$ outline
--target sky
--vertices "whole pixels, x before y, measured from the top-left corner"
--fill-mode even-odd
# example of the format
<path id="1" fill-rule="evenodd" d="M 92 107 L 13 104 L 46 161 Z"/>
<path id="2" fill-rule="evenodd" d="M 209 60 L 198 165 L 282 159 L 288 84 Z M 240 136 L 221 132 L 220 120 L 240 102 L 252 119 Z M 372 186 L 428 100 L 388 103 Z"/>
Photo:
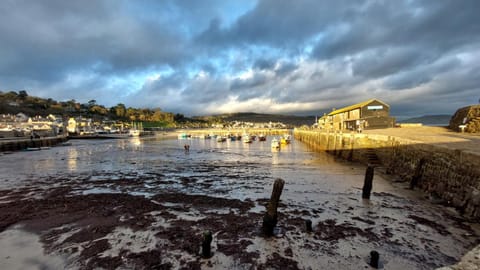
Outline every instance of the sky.
<path id="1" fill-rule="evenodd" d="M 74 99 L 82 104 L 92 100 L 109 107 L 122 103 L 128 106 L 143 108 L 160 108 L 164 111 L 184 114 L 188 116 L 243 112 L 307 115 L 316 115 L 373 98 L 379 99 L 390 105 L 392 115 L 399 117 L 417 116 L 429 114 L 452 114 L 459 108 L 480 102 L 480 0 L 406 0 L 402 1 L 348 0 L 240 0 L 236 1 L 220 0 L 140 0 L 136 1 L 108 0 L 76 1 L 52 0 L 1 0 L 0 5 L 0 91 L 25 91 L 30 95 L 64 101 Z"/>

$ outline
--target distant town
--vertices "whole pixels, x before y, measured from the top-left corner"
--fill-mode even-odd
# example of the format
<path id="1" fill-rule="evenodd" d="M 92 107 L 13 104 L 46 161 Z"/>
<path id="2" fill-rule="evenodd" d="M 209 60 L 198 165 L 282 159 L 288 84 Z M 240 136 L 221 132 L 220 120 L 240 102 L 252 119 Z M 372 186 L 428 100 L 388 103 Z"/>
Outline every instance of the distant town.
<path id="1" fill-rule="evenodd" d="M 224 115 L 192 118 L 188 118 L 180 114 L 164 112 L 160 109 L 138 109 L 119 104 L 110 108 L 97 104 L 94 99 L 84 104 L 71 100 L 62 102 L 30 96 L 26 91 L 10 91 L 5 93 L 0 91 L 0 138 L 15 137 L 44 137 L 70 134 L 79 135 L 104 134 L 125 134 L 135 129 L 150 130 L 161 130 L 177 128 L 284 128 L 293 127 L 292 123 L 288 124 L 277 121 L 270 121 L 260 122 L 236 120 L 229 115 Z M 259 115 L 249 114 L 246 119 L 255 119 Z M 297 117 L 305 123 L 313 118 Z M 246 116 L 240 114 L 239 119 Z"/>

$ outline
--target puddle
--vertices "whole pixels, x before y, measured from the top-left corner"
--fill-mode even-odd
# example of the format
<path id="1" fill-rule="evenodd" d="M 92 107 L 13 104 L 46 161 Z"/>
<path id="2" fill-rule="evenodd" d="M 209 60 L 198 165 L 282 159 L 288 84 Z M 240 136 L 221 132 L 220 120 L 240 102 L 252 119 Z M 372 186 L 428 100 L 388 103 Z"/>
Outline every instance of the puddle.
<path id="1" fill-rule="evenodd" d="M 1 268 L 10 270 L 39 269 L 37 270 L 56 269 L 64 269 L 66 265 L 65 259 L 59 256 L 48 254 L 44 254 L 44 250 L 38 236 L 32 233 L 26 232 L 16 225 L 16 227 L 3 231 L 0 235 L 0 254 Z"/>

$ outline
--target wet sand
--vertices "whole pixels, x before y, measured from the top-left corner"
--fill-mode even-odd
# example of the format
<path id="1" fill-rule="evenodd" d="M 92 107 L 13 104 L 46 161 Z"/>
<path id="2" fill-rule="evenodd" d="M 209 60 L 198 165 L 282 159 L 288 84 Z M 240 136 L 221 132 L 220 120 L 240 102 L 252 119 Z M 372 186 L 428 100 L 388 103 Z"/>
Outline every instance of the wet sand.
<path id="1" fill-rule="evenodd" d="M 196 140 L 180 141 L 131 141 L 122 142 L 76 142 L 70 147 L 54 149 L 49 152 L 31 154 L 29 159 L 37 165 L 28 170 L 25 153 L 11 154 L 8 161 L 2 158 L 0 200 L 0 241 L 2 260 L 14 268 L 56 269 L 59 264 L 64 268 L 81 269 L 350 269 L 368 269 L 367 259 L 371 250 L 378 250 L 386 269 L 429 269 L 454 263 L 478 242 L 478 226 L 463 219 L 452 209 L 433 204 L 419 193 L 408 190 L 400 183 L 392 183 L 377 171 L 371 200 L 361 200 L 364 167 L 335 160 L 330 156 L 312 152 L 295 142 L 278 152 L 272 152 L 268 143 L 247 146 L 237 141 L 223 144 Z M 279 177 L 286 181 L 279 208 L 279 220 L 274 238 L 262 236 L 260 227 L 274 179 Z M 213 233 L 212 258 L 200 257 L 202 235 L 207 229 Z M 23 240 L 43 246 L 45 254 L 38 254 L 38 247 L 33 250 L 12 244 Z M 306 232 L 305 219 L 313 220 L 313 233 Z M 183 144 L 188 142 L 191 146 L 189 153 L 182 151 Z"/>

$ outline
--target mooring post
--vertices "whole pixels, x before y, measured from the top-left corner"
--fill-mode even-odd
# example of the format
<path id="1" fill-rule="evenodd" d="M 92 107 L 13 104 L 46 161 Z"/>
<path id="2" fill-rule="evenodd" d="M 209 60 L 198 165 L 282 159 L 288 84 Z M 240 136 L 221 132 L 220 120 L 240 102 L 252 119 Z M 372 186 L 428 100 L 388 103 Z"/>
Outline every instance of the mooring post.
<path id="1" fill-rule="evenodd" d="M 211 256 L 211 243 L 213 239 L 212 234 L 210 231 L 205 231 L 203 235 L 202 248 L 202 256 L 205 258 L 210 258 Z"/>
<path id="2" fill-rule="evenodd" d="M 274 227 L 276 226 L 277 222 L 277 211 L 278 205 L 283 188 L 285 181 L 279 178 L 275 180 L 270 200 L 267 207 L 267 211 L 263 219 L 263 231 L 266 236 L 271 236 L 273 235 Z"/>
<path id="3" fill-rule="evenodd" d="M 370 252 L 370 260 L 369 265 L 373 267 L 374 268 L 378 269 L 379 265 L 379 253 L 376 251 L 374 250 Z"/>
<path id="4" fill-rule="evenodd" d="M 365 199 L 370 199 L 370 195 L 372 188 L 373 184 L 374 168 L 373 166 L 369 165 L 368 166 L 365 174 L 364 185 L 362 191 L 362 198 Z"/>
<path id="5" fill-rule="evenodd" d="M 305 223 L 306 227 L 306 231 L 310 233 L 311 232 L 313 231 L 312 226 L 312 221 L 310 220 L 306 220 Z"/>
<path id="6" fill-rule="evenodd" d="M 425 158 L 421 158 L 419 162 L 416 167 L 415 171 L 410 183 L 410 189 L 412 189 L 413 190 L 416 185 L 417 187 L 417 185 L 420 180 L 422 176 L 422 170 L 424 165 L 426 161 Z"/>

